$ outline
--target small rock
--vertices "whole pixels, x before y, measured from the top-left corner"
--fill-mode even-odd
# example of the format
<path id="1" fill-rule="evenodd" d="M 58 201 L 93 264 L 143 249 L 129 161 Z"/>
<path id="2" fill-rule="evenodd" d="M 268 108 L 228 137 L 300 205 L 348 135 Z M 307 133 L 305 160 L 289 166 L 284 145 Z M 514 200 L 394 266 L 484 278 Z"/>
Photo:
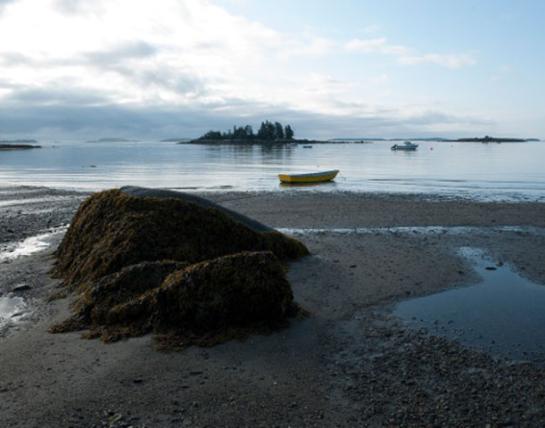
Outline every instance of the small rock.
<path id="1" fill-rule="evenodd" d="M 21 284 L 21 285 L 16 286 L 11 290 L 14 292 L 21 292 L 26 291 L 31 289 L 33 288 L 29 285 L 25 284 Z"/>

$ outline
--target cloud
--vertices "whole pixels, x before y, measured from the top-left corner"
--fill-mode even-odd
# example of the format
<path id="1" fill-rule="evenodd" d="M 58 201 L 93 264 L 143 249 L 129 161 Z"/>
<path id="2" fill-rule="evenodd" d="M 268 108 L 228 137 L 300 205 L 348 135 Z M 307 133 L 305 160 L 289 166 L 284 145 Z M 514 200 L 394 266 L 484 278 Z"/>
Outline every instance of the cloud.
<path id="1" fill-rule="evenodd" d="M 99 16 L 104 12 L 104 7 L 102 6 L 100 1 L 76 0 L 55 0 L 54 6 L 61 12 L 67 14 L 72 14 L 72 15 L 85 13 L 89 14 L 93 14 Z"/>
<path id="2" fill-rule="evenodd" d="M 66 92 L 62 86 L 57 87 L 43 88 L 39 88 L 17 87 L 17 89 L 4 98 L 3 105 L 9 106 L 24 107 L 25 105 L 40 106 L 46 106 L 57 105 L 69 108 L 80 106 L 96 106 L 109 104 L 113 101 L 102 95 L 84 88 L 76 89 Z M 2 82 L 0 82 L 0 87 L 2 87 Z"/>
<path id="3" fill-rule="evenodd" d="M 92 63 L 107 65 L 113 63 L 117 63 L 132 59 L 148 58 L 160 52 L 158 47 L 144 41 L 133 41 L 135 42 L 130 42 L 105 50 L 89 52 L 83 55 L 88 60 Z"/>
<path id="4" fill-rule="evenodd" d="M 465 66 L 474 65 L 476 62 L 472 56 L 468 54 L 423 54 L 421 55 L 410 55 L 402 56 L 398 59 L 401 63 L 410 65 L 423 64 L 434 64 L 454 69 L 460 68 Z"/>
<path id="5" fill-rule="evenodd" d="M 331 137 L 339 134 L 352 135 L 383 132 L 391 135 L 411 127 L 408 121 L 413 120 L 424 130 L 429 126 L 450 126 L 458 120 L 447 121 L 450 115 L 443 116 L 392 108 L 380 103 L 392 78 L 381 70 L 375 75 L 363 73 L 357 78 L 340 78 L 332 67 L 339 55 L 358 53 L 378 53 L 395 57 L 400 64 L 439 64 L 453 68 L 466 65 L 472 58 L 453 55 L 423 54 L 402 45 L 391 44 L 384 38 L 335 40 L 307 31 L 291 33 L 277 31 L 256 21 L 235 15 L 207 0 L 93 0 L 15 0 L 0 18 L 0 40 L 11 40 L 0 45 L 0 132 L 17 134 L 94 135 L 97 131 L 124 134 L 168 137 L 175 135 L 195 136 L 211 128 L 229 128 L 232 124 L 247 121 L 253 124 L 268 118 L 292 122 L 303 135 Z M 39 36 L 28 29 L 39 28 Z"/>
<path id="6" fill-rule="evenodd" d="M 409 49 L 400 45 L 393 45 L 388 43 L 386 38 L 382 38 L 360 39 L 356 38 L 349 41 L 345 44 L 345 48 L 348 52 L 365 53 L 374 53 L 389 54 L 403 56 L 409 54 Z"/>
<path id="7" fill-rule="evenodd" d="M 17 0 L 0 0 L 0 14 L 2 14 L 3 10 L 8 4 L 13 3 Z"/>
<path id="8" fill-rule="evenodd" d="M 433 64 L 453 69 L 475 64 L 475 60 L 471 55 L 466 53 L 460 54 L 447 54 L 429 53 L 419 54 L 409 47 L 389 43 L 386 38 L 378 38 L 362 39 L 356 38 L 347 42 L 344 47 L 347 52 L 356 53 L 376 53 L 386 55 L 390 55 L 396 57 L 399 63 L 408 65 L 427 64 Z"/>
<path id="9" fill-rule="evenodd" d="M 16 103 L 0 105 L 0 127 L 3 136 L 25 137 L 30 135 L 46 138 L 75 138 L 88 139 L 107 136 L 149 138 L 196 137 L 211 129 L 230 129 L 234 123 L 257 126 L 261 121 L 272 118 L 293 125 L 298 135 L 317 138 L 386 136 L 399 137 L 415 135 L 424 136 L 434 136 L 438 133 L 447 136 L 455 136 L 459 129 L 484 132 L 494 127 L 494 122 L 428 110 L 410 113 L 401 110 L 389 109 L 375 110 L 369 105 L 352 105 L 348 107 L 358 110 L 359 114 L 332 115 L 317 113 L 312 111 L 293 109 L 266 103 L 250 103 L 246 100 L 232 99 L 207 105 L 170 106 L 160 105 L 116 105 L 105 99 L 96 98 L 83 91 L 65 98 L 58 98 L 59 103 Z M 28 93 L 20 97 L 21 101 L 36 99 L 40 101 L 54 98 L 55 94 Z"/>

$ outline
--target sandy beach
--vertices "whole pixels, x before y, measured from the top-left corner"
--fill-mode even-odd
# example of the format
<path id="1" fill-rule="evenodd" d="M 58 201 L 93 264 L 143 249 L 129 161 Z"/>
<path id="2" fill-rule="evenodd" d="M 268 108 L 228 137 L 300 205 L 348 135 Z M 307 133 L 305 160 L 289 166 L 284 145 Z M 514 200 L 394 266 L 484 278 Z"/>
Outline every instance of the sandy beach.
<path id="1" fill-rule="evenodd" d="M 0 187 L 0 296 L 23 297 L 26 306 L 19 315 L 0 326 L 0 416 L 5 426 L 31 427 L 36 426 L 75 427 L 268 426 L 542 426 L 545 422 L 545 369 L 541 363 L 506 359 L 409 326 L 391 313 L 399 301 L 480 282 L 475 270 L 458 252 L 461 247 L 479 248 L 499 263 L 511 266 L 520 276 L 545 285 L 545 204 L 486 202 L 414 195 L 300 192 L 274 192 L 206 193 L 211 200 L 297 237 L 307 245 L 312 255 L 290 264 L 288 275 L 297 302 L 311 314 L 307 319 L 292 321 L 288 328 L 267 336 L 256 336 L 208 348 L 192 347 L 181 352 L 157 352 L 148 336 L 109 344 L 80 338 L 80 333 L 50 335 L 46 328 L 67 316 L 69 299 L 47 301 L 60 284 L 47 275 L 54 261 L 52 254 L 81 201 L 87 196 L 83 193 L 34 187 Z M 39 234 L 42 250 L 33 252 L 36 241 L 21 245 Z"/>

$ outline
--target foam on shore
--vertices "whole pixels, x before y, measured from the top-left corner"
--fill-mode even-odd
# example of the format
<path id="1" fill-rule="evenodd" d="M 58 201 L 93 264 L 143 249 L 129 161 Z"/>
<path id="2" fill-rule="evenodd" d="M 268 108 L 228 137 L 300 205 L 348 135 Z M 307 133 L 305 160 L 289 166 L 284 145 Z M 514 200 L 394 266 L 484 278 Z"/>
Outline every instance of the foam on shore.
<path id="1" fill-rule="evenodd" d="M 0 262 L 11 260 L 24 256 L 28 256 L 44 250 L 51 246 L 53 236 L 54 237 L 65 232 L 68 226 L 61 226 L 63 227 L 56 228 L 49 232 L 29 237 L 22 241 L 5 243 L 0 245 Z"/>
<path id="2" fill-rule="evenodd" d="M 449 235 L 462 235 L 476 233 L 484 231 L 499 232 L 530 233 L 533 235 L 545 235 L 545 228 L 528 226 L 506 225 L 508 226 L 496 226 L 492 227 L 486 226 L 406 226 L 384 227 L 365 227 L 343 228 L 276 228 L 279 232 L 290 235 L 309 235 L 332 234 L 349 235 L 353 234 L 357 235 L 362 234 L 392 234 L 396 233 L 403 234 Z"/>

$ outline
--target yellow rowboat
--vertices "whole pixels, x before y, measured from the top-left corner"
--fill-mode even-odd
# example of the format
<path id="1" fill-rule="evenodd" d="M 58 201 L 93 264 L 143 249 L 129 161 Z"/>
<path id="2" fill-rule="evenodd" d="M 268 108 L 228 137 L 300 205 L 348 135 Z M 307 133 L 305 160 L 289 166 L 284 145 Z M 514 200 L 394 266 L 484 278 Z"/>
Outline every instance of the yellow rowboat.
<path id="1" fill-rule="evenodd" d="M 331 181 L 336 177 L 340 170 L 330 170 L 321 172 L 302 174 L 280 174 L 279 178 L 282 183 L 296 184 L 313 183 L 317 183 Z"/>

